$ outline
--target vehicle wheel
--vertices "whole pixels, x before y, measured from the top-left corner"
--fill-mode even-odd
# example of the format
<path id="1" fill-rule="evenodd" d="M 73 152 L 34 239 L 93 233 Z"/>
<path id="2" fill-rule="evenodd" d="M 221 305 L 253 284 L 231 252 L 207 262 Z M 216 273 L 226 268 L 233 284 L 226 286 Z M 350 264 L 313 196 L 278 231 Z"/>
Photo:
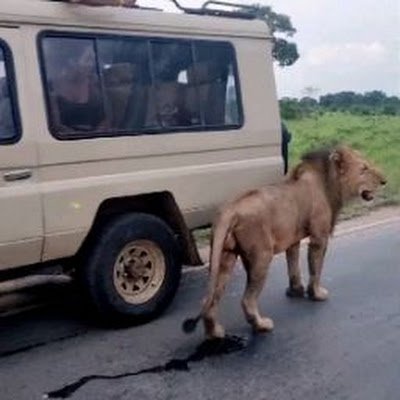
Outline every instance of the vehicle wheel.
<path id="1" fill-rule="evenodd" d="M 170 304 L 178 288 L 181 275 L 181 264 L 178 246 L 172 230 L 160 219 L 151 215 L 135 213 L 119 217 L 106 226 L 88 256 L 83 272 L 83 281 L 91 299 L 101 316 L 106 318 L 110 322 L 145 322 L 158 315 Z"/>

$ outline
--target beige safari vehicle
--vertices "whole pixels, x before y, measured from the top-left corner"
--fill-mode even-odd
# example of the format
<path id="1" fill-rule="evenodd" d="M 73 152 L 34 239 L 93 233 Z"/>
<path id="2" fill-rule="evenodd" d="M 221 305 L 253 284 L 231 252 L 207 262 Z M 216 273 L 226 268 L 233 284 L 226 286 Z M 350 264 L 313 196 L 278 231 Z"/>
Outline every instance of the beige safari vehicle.
<path id="1" fill-rule="evenodd" d="M 283 172 L 280 123 L 271 52 L 271 38 L 264 22 L 246 19 L 245 11 L 229 13 L 208 12 L 206 7 L 196 15 L 114 7 L 92 7 L 39 0 L 0 0 L 0 279 L 21 279 L 61 265 L 65 273 L 79 279 L 99 313 L 109 319 L 147 320 L 161 313 L 172 300 L 178 287 L 182 265 L 197 265 L 201 263 L 191 231 L 210 224 L 218 206 L 238 192 L 281 179 Z"/>

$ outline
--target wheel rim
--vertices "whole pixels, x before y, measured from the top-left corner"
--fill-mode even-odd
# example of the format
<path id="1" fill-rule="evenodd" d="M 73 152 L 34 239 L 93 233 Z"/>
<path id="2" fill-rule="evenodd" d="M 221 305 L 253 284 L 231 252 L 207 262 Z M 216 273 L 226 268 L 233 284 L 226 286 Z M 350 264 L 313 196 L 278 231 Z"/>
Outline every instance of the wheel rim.
<path id="1" fill-rule="evenodd" d="M 145 240 L 139 240 L 130 243 L 124 247 L 118 256 L 114 265 L 113 278 L 115 287 L 119 295 L 127 302 L 131 304 L 142 304 L 154 297 L 160 288 L 164 280 L 166 272 L 165 258 L 160 248 L 153 242 Z"/>

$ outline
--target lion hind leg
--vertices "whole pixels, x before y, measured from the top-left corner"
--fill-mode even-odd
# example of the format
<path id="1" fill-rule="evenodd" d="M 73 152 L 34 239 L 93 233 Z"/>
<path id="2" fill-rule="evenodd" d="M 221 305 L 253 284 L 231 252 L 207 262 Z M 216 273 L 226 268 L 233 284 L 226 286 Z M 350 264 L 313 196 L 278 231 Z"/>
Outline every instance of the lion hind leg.
<path id="1" fill-rule="evenodd" d="M 264 286 L 266 279 L 270 263 L 273 256 L 272 252 L 264 251 L 262 252 L 254 253 L 254 256 L 248 257 L 242 257 L 247 274 L 247 282 L 242 301 L 242 306 L 246 319 L 256 332 L 267 332 L 272 330 L 274 326 L 272 319 L 261 316 L 258 306 L 258 298 Z"/>
<path id="2" fill-rule="evenodd" d="M 287 249 L 286 254 L 289 282 L 289 286 L 286 291 L 286 296 L 294 298 L 304 298 L 305 290 L 302 282 L 301 271 L 299 265 L 300 241 Z"/>
<path id="3" fill-rule="evenodd" d="M 202 314 L 206 335 L 209 339 L 216 338 L 222 338 L 226 335 L 223 327 L 217 320 L 217 309 L 225 288 L 236 262 L 237 257 L 235 253 L 231 251 L 223 250 L 222 254 L 214 291 L 210 294 L 211 298 L 206 300 L 208 307 L 204 309 Z"/>

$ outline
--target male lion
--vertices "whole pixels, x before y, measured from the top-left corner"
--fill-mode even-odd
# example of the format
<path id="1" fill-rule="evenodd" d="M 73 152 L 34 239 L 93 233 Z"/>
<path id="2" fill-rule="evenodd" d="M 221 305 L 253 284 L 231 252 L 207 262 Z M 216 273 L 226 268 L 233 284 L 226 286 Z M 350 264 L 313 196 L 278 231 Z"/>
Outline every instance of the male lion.
<path id="1" fill-rule="evenodd" d="M 272 319 L 260 316 L 257 300 L 264 284 L 271 260 L 275 254 L 286 251 L 289 280 L 289 286 L 285 294 L 290 297 L 304 297 L 305 291 L 303 286 L 299 264 L 299 249 L 301 240 L 309 236 L 308 264 L 310 277 L 307 292 L 309 298 L 316 301 L 322 301 L 328 299 L 328 291 L 320 285 L 321 274 L 329 237 L 333 231 L 339 211 L 345 202 L 358 196 L 367 201 L 372 200 L 377 189 L 386 182 L 381 172 L 364 159 L 360 153 L 346 146 L 338 146 L 330 150 L 320 150 L 304 155 L 300 164 L 293 169 L 285 182 L 275 185 L 248 192 L 223 207 L 214 225 L 210 261 L 210 279 L 208 293 L 200 313 L 196 318 L 186 320 L 182 328 L 187 332 L 193 331 L 199 320 L 203 318 L 206 334 L 210 338 L 220 338 L 224 336 L 224 327 L 216 321 L 217 306 L 238 256 L 240 256 L 247 274 L 247 283 L 242 301 L 242 306 L 247 320 L 255 330 L 260 332 L 272 330 L 274 325 Z"/>

